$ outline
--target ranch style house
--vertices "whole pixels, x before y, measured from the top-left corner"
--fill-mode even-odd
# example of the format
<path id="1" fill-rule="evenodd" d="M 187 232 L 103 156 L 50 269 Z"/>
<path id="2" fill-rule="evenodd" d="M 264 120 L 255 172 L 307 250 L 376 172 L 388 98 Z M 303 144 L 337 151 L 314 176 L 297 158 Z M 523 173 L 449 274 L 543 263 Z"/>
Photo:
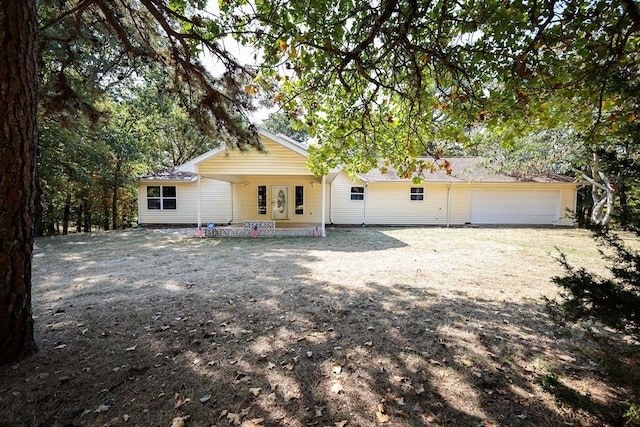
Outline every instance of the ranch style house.
<path id="1" fill-rule="evenodd" d="M 314 176 L 307 167 L 308 156 L 306 146 L 287 137 L 259 130 L 265 151 L 244 152 L 223 147 L 212 150 L 178 167 L 140 177 L 138 181 L 139 225 L 197 225 L 206 228 L 258 223 L 271 223 L 277 228 L 310 227 L 324 236 L 326 225 L 434 225 L 445 226 L 466 225 L 549 225 L 574 226 L 573 212 L 576 208 L 577 181 L 562 175 L 546 175 L 528 179 L 521 179 L 494 171 L 481 157 L 461 157 L 447 158 L 451 165 L 451 175 L 440 169 L 436 173 L 424 172 L 424 182 L 418 184 L 399 176 L 392 170 L 382 172 L 377 169 L 358 175 L 355 180 L 339 169 L 333 170 L 324 176 Z"/>

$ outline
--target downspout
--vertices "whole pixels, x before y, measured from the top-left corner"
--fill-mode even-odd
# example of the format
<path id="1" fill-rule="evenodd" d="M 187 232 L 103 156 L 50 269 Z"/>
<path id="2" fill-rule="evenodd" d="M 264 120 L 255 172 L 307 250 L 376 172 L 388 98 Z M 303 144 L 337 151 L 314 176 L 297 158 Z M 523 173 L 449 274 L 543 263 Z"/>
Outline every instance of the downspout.
<path id="1" fill-rule="evenodd" d="M 334 183 L 333 179 L 330 183 L 329 190 L 329 222 L 332 226 L 334 225 L 333 216 L 333 181 Z"/>
<path id="2" fill-rule="evenodd" d="M 363 221 L 361 225 L 361 227 L 365 227 L 366 226 L 367 214 L 367 203 L 368 183 L 365 183 L 364 187 L 365 189 L 364 195 L 363 214 Z"/>
<path id="3" fill-rule="evenodd" d="M 470 224 L 471 224 L 470 212 L 471 208 L 471 180 L 470 178 L 467 184 L 468 199 L 467 208 L 467 223 Z"/>
<path id="4" fill-rule="evenodd" d="M 322 214 L 321 223 L 321 233 L 322 237 L 326 237 L 326 230 L 325 226 L 326 220 L 326 187 L 325 189 L 326 183 L 326 177 L 324 174 L 322 177 L 322 211 L 321 216 Z"/>
<path id="5" fill-rule="evenodd" d="M 234 220 L 234 202 L 235 186 L 233 183 L 229 183 L 230 187 L 230 192 L 231 212 L 231 217 L 228 223 L 228 226 L 232 224 Z"/>
<path id="6" fill-rule="evenodd" d="M 447 203 L 446 222 L 446 227 L 449 228 L 450 226 L 450 217 L 451 197 L 451 191 L 453 183 L 451 182 L 450 181 L 447 193 Z"/>

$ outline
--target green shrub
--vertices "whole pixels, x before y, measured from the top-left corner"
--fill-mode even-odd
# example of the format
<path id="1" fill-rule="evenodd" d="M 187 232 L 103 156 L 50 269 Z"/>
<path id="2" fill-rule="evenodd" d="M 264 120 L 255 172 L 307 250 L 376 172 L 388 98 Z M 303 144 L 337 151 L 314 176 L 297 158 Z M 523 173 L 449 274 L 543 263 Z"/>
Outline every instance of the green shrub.
<path id="1" fill-rule="evenodd" d="M 565 269 L 566 275 L 561 277 L 554 277 L 552 280 L 561 287 L 560 300 L 551 301 L 547 300 L 549 308 L 556 316 L 568 321 L 589 320 L 595 321 L 614 329 L 640 342 L 640 254 L 627 246 L 618 235 L 606 229 L 594 229 L 594 235 L 598 243 L 611 250 L 612 254 L 607 256 L 601 249 L 602 256 L 613 264 L 609 268 L 612 274 L 611 278 L 599 277 L 589 272 L 584 268 L 576 268 L 570 265 L 563 254 L 559 260 Z M 639 236 L 638 230 L 634 230 L 635 234 Z"/>

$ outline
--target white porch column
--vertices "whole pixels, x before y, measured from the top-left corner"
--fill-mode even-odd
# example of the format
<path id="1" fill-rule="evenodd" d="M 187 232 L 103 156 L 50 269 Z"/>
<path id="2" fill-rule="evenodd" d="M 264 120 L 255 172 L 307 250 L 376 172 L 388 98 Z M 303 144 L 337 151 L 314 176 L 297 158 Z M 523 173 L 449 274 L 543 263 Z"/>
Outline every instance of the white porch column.
<path id="1" fill-rule="evenodd" d="M 198 230 L 201 230 L 201 178 L 199 172 L 197 172 L 197 222 Z"/>
<path id="2" fill-rule="evenodd" d="M 322 205 L 321 232 L 322 237 L 326 237 L 325 223 L 326 221 L 326 187 L 325 189 L 326 183 L 326 177 L 324 174 L 322 177 Z"/>

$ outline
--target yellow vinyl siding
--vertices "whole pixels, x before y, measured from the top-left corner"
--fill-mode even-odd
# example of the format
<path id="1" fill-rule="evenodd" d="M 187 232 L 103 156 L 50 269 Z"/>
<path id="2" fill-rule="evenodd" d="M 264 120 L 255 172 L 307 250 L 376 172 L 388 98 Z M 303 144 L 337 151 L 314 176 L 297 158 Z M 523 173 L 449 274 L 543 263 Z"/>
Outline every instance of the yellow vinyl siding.
<path id="1" fill-rule="evenodd" d="M 138 185 L 139 215 L 138 223 L 143 224 L 197 224 L 197 207 L 198 199 L 197 182 L 143 182 Z M 203 223 L 213 222 L 218 224 L 230 222 L 231 216 L 231 189 L 230 184 L 221 181 L 201 179 L 201 215 Z M 147 186 L 160 186 L 176 186 L 176 209 L 155 210 L 147 208 Z"/>
<path id="2" fill-rule="evenodd" d="M 366 187 L 365 190 L 365 200 L 351 200 L 351 187 L 356 186 L 365 187 L 365 183 L 361 181 L 351 181 L 344 173 L 340 173 L 331 183 L 330 196 L 330 212 L 328 208 L 327 222 L 337 224 L 362 224 L 365 220 L 365 203 L 368 196 Z"/>
<path id="3" fill-rule="evenodd" d="M 203 224 L 207 224 L 211 222 L 218 224 L 226 224 L 232 221 L 231 198 L 231 185 L 226 182 L 201 178 L 201 219 Z M 197 183 L 193 183 L 193 187 L 195 187 L 194 191 L 197 193 Z M 196 209 L 194 218 L 197 218 L 197 204 Z"/>
<path id="4" fill-rule="evenodd" d="M 424 182 L 416 185 L 409 182 L 374 182 L 352 181 L 342 172 L 335 179 L 331 185 L 331 190 L 329 217 L 326 221 L 337 224 L 405 225 L 462 225 L 469 222 L 470 206 L 470 191 L 477 190 L 520 191 L 524 190 L 539 191 L 557 191 L 559 195 L 559 208 L 557 225 L 572 226 L 574 222 L 571 215 L 575 212 L 576 198 L 575 183 L 475 183 L 471 182 L 435 183 Z M 365 186 L 365 201 L 351 201 L 350 190 L 352 186 Z M 410 187 L 424 187 L 424 201 L 410 200 Z"/>
<path id="5" fill-rule="evenodd" d="M 322 209 L 322 190 L 320 180 L 311 177 L 291 176 L 248 176 L 243 177 L 243 182 L 233 185 L 233 222 L 238 223 L 248 220 L 272 220 L 272 206 L 271 199 L 273 186 L 288 186 L 289 208 L 289 218 L 276 221 L 281 222 L 315 224 L 321 223 Z M 261 184 L 267 187 L 267 214 L 263 215 L 258 215 L 258 188 Z M 304 214 L 295 214 L 295 186 L 304 186 Z"/>
<path id="6" fill-rule="evenodd" d="M 442 225 L 446 224 L 447 188 L 443 185 L 414 184 L 406 182 L 399 183 L 370 183 L 367 188 L 366 209 L 366 223 L 378 225 L 390 224 L 399 225 L 416 225 L 427 224 Z M 424 200 L 418 201 L 410 200 L 410 191 L 412 187 L 424 187 Z"/>
<path id="7" fill-rule="evenodd" d="M 455 183 L 450 186 L 449 215 L 449 225 L 462 225 L 468 222 L 469 218 L 469 183 Z"/>
<path id="8" fill-rule="evenodd" d="M 576 190 L 574 186 L 564 186 L 561 188 L 560 199 L 560 221 L 558 225 L 574 225 L 575 223 L 576 204 L 577 202 L 576 198 L 577 194 Z"/>
<path id="9" fill-rule="evenodd" d="M 265 148 L 265 152 L 258 152 L 254 150 L 247 152 L 243 152 L 236 150 L 230 150 L 225 153 L 221 153 L 199 164 L 198 169 L 199 173 L 206 175 L 231 175 L 244 177 L 254 175 L 300 175 L 313 176 L 306 166 L 307 158 L 302 155 L 263 136 L 262 140 Z M 241 181 L 246 181 L 243 177 Z"/>
<path id="10" fill-rule="evenodd" d="M 341 173 L 336 178 L 331 185 L 331 199 L 330 222 L 337 224 L 359 224 L 363 223 L 375 225 L 447 225 L 447 184 L 439 184 L 423 183 L 418 185 L 408 182 L 377 182 L 365 184 L 361 181 L 351 181 L 346 175 Z M 350 200 L 350 191 L 352 186 L 365 186 L 365 201 Z M 411 187 L 424 187 L 424 201 L 411 201 L 410 196 Z M 460 224 L 465 222 L 468 214 L 465 209 Z"/>

